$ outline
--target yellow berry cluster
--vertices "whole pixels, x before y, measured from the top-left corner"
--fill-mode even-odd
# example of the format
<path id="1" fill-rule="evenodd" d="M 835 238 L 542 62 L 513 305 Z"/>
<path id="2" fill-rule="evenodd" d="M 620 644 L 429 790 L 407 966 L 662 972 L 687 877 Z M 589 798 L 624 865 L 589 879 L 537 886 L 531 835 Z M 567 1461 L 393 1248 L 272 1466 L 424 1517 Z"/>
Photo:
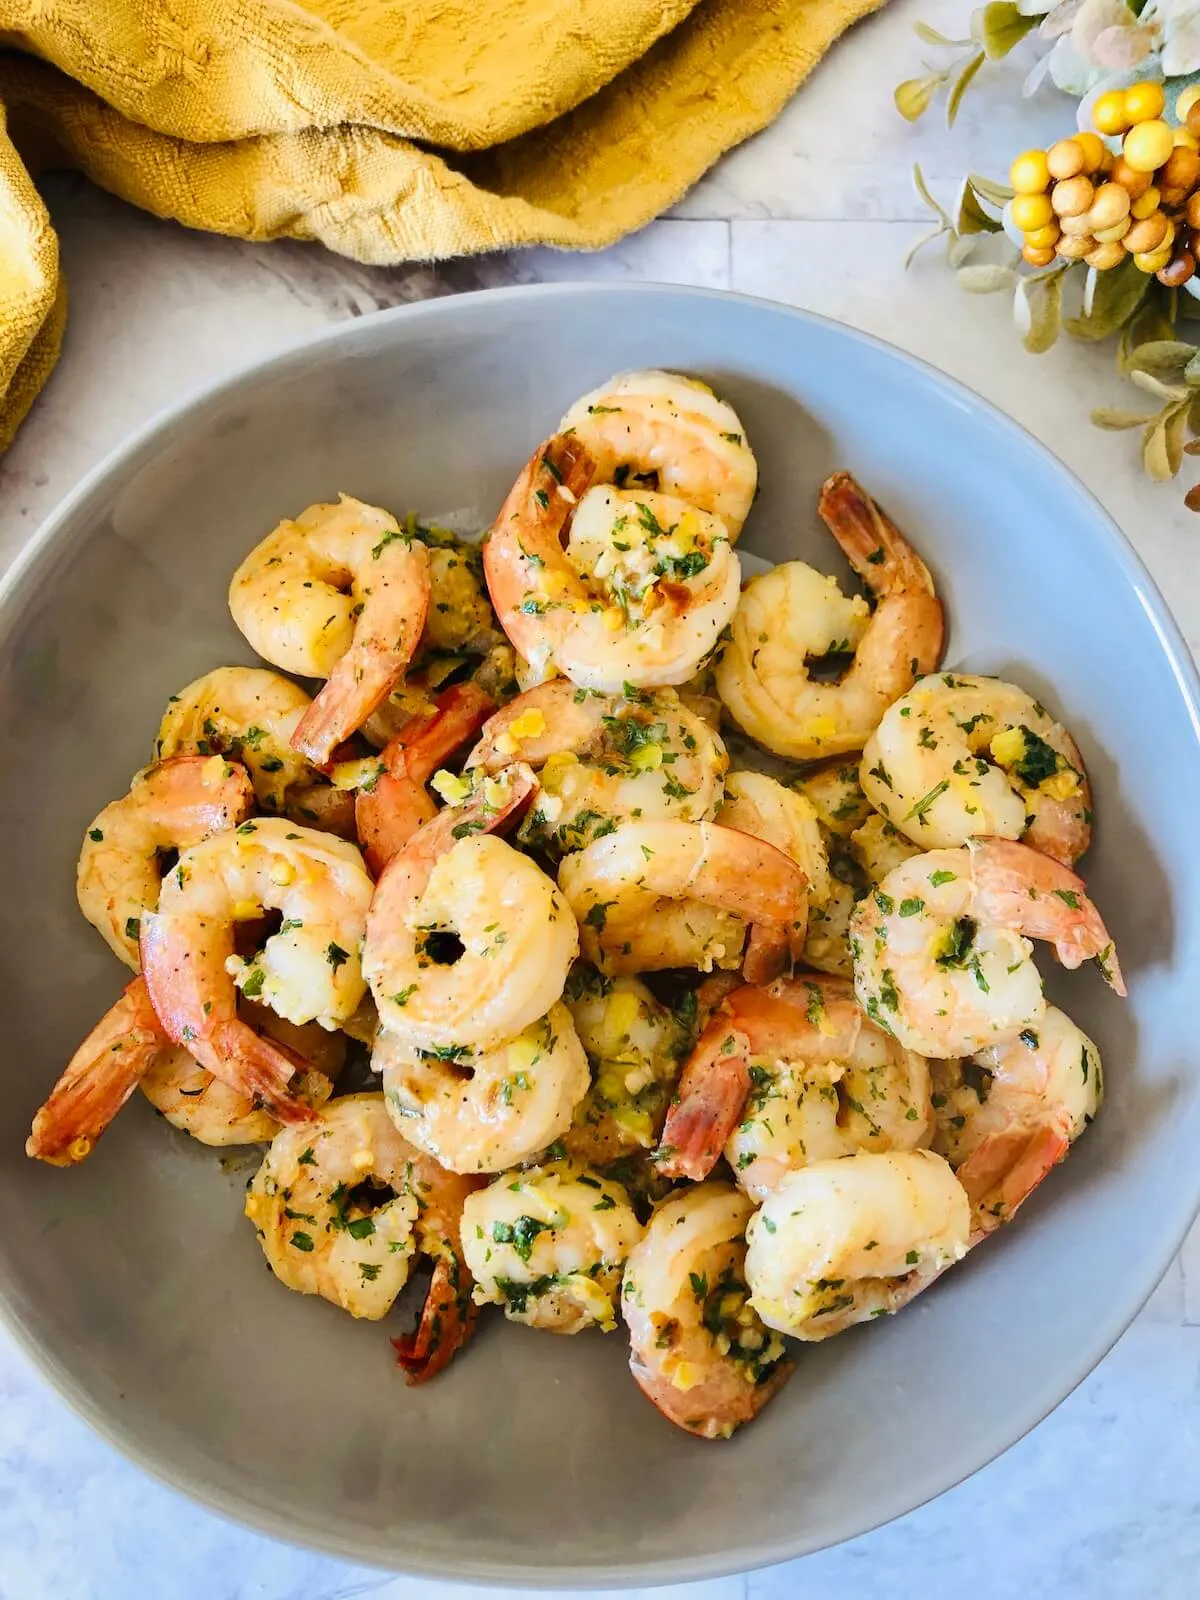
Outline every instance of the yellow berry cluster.
<path id="1" fill-rule="evenodd" d="M 1034 267 L 1045 267 L 1056 258 L 1084 261 L 1091 267 L 1107 271 L 1131 255 L 1137 267 L 1172 288 L 1186 283 L 1195 272 L 1200 241 L 1200 85 L 1183 90 L 1175 104 L 1179 127 L 1164 121 L 1165 97 L 1161 84 L 1144 82 L 1099 95 L 1092 110 L 1096 132 L 1086 131 L 1057 142 L 1047 150 L 1030 150 L 1015 158 L 1010 171 L 1012 221 L 1024 236 L 1023 258 Z M 1121 139 L 1120 154 L 1113 153 L 1098 135 Z"/>

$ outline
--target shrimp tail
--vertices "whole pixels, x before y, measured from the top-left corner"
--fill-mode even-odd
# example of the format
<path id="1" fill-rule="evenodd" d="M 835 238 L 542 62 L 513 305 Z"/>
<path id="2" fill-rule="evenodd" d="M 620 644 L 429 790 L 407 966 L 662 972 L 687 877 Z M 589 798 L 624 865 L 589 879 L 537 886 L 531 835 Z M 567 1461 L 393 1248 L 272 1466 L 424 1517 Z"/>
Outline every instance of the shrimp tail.
<path id="1" fill-rule="evenodd" d="M 577 503 L 591 484 L 596 472 L 596 462 L 583 443 L 572 434 L 555 435 L 538 447 L 514 483 L 483 543 L 484 578 L 502 627 L 508 632 L 525 598 L 539 587 L 539 576 L 550 576 L 554 568 L 568 578 L 577 577 L 562 552 Z"/>
<path id="2" fill-rule="evenodd" d="M 291 746 L 314 766 L 324 769 L 330 762 L 336 747 L 351 736 L 381 704 L 403 676 L 422 636 L 430 598 L 430 581 L 427 555 L 423 546 L 406 536 L 403 544 L 406 581 L 400 585 L 406 602 L 403 616 L 370 620 L 370 598 L 348 652 L 338 660 L 328 679 L 298 723 L 291 737 Z M 372 553 L 378 556 L 384 545 Z"/>
<path id="3" fill-rule="evenodd" d="M 923 590 L 932 596 L 935 592 L 932 578 L 928 570 L 896 526 L 850 474 L 843 471 L 834 474 L 822 485 L 817 511 L 858 576 L 869 590 L 877 596 L 900 591 Z"/>
<path id="4" fill-rule="evenodd" d="M 1019 929 L 1023 934 L 1050 942 L 1060 963 L 1071 971 L 1090 959 L 1095 959 L 1107 984 L 1124 998 L 1126 989 L 1112 939 L 1094 903 L 1088 898 L 1083 880 L 1063 864 L 1025 844 L 996 837 L 981 837 L 967 842 L 971 853 L 975 908 L 982 921 Z"/>
<path id="5" fill-rule="evenodd" d="M 416 831 L 437 814 L 437 807 L 423 785 L 415 783 L 405 773 L 397 776 L 385 771 L 370 792 L 360 791 L 355 802 L 355 817 L 358 839 L 369 870 L 377 880 L 387 865 L 404 847 Z"/>
<path id="6" fill-rule="evenodd" d="M 354 804 L 358 834 L 368 866 L 376 878 L 419 828 L 436 814 L 436 807 L 424 786 L 437 767 L 477 733 L 495 709 L 495 703 L 474 684 L 453 685 L 439 697 L 432 713 L 409 724 L 386 746 L 380 758 L 385 770 L 371 791 L 360 791 Z"/>
<path id="7" fill-rule="evenodd" d="M 26 1145 L 26 1155 L 56 1166 L 71 1166 L 84 1160 L 169 1041 L 151 1005 L 144 980 L 139 976 L 127 986 L 121 998 L 106 1014 L 77 1049 L 44 1105 L 36 1113 Z"/>
<path id="8" fill-rule="evenodd" d="M 1071 1142 L 1067 1131 L 1043 1124 L 1031 1132 L 1015 1130 L 996 1133 L 984 1139 L 957 1169 L 956 1176 L 968 1194 L 974 1213 L 975 1242 L 1007 1222 L 1051 1170 L 1067 1156 Z"/>
<path id="9" fill-rule="evenodd" d="M 682 1072 L 675 1100 L 667 1115 L 656 1160 L 657 1171 L 665 1177 L 699 1182 L 708 1177 L 742 1115 L 750 1087 L 747 1037 L 733 1027 L 727 1015 L 718 1010 L 708 1023 Z"/>
<path id="10" fill-rule="evenodd" d="M 578 500 L 590 485 L 596 473 L 597 464 L 585 445 L 572 432 L 552 436 L 538 447 L 516 480 L 485 540 L 485 576 L 489 548 L 496 533 L 506 522 L 517 521 L 528 527 L 535 526 L 540 533 L 550 533 L 561 541 Z"/>
<path id="11" fill-rule="evenodd" d="M 417 1327 L 412 1333 L 392 1340 L 399 1364 L 409 1385 L 421 1384 L 437 1376 L 474 1333 L 478 1311 L 471 1300 L 471 1277 L 456 1255 L 447 1252 L 435 1260 L 432 1278 Z"/>
<path id="12" fill-rule="evenodd" d="M 310 1066 L 285 1047 L 261 1036 L 239 1018 L 216 1023 L 206 1041 L 203 1055 L 197 1054 L 208 1069 L 239 1092 L 257 1097 L 268 1111 L 282 1124 L 309 1121 L 316 1115 L 313 1106 L 289 1091 L 294 1076 Z"/>
<path id="13" fill-rule="evenodd" d="M 750 933 L 746 943 L 746 956 L 742 962 L 742 976 L 751 984 L 769 984 L 786 972 L 794 958 L 789 931 L 776 923 L 757 922 L 750 924 Z"/>

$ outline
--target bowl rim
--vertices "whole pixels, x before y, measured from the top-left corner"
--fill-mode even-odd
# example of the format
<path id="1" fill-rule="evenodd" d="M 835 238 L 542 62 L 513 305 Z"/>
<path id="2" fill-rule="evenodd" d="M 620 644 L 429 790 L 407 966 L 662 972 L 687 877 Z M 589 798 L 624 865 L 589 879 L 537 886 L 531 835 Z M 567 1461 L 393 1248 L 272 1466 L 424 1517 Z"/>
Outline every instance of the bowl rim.
<path id="1" fill-rule="evenodd" d="M 44 1351 L 0 1280 L 0 1321 L 40 1375 L 92 1430 L 148 1476 L 231 1523 L 302 1549 L 395 1573 L 491 1586 L 579 1590 L 668 1584 L 723 1577 L 787 1562 L 868 1534 L 930 1503 L 990 1464 L 1031 1432 L 1092 1373 L 1134 1321 L 1168 1269 L 1200 1212 L 1200 1173 L 1193 1174 L 1191 1199 L 1157 1247 L 1141 1257 L 1134 1288 L 1096 1329 L 1068 1379 L 1041 1386 L 968 1466 L 952 1465 L 943 1478 L 913 1493 L 899 1486 L 865 1522 L 849 1513 L 834 1521 L 832 1531 L 815 1539 L 782 1536 L 711 1556 L 610 1563 L 586 1569 L 467 1558 L 451 1562 L 415 1553 L 397 1558 L 333 1535 L 301 1533 L 290 1519 L 262 1505 L 245 1505 L 212 1481 L 195 1478 L 97 1403 L 68 1369 Z M 154 413 L 92 466 L 26 541 L 0 580 L 0 649 L 15 601 L 66 523 L 111 478 L 123 472 L 140 454 L 212 402 L 234 393 L 252 377 L 302 366 L 316 352 L 361 337 L 361 330 L 478 313 L 481 304 L 562 299 L 677 299 L 736 304 L 806 324 L 892 358 L 922 384 L 945 391 L 1019 450 L 1030 451 L 1069 485 L 1096 537 L 1116 563 L 1153 629 L 1200 745 L 1200 671 L 1160 589 L 1128 537 L 1090 489 L 1039 439 L 968 385 L 890 342 L 819 313 L 731 290 L 668 283 L 601 280 L 477 289 L 391 307 L 323 327 L 197 388 Z"/>

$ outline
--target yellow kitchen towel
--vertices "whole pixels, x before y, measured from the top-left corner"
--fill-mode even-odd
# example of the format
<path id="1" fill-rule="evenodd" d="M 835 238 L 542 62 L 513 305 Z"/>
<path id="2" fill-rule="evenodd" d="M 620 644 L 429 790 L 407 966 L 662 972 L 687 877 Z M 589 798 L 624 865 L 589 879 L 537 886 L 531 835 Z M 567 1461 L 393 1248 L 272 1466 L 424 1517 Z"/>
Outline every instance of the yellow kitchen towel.
<path id="1" fill-rule="evenodd" d="M 255 240 L 305 238 L 369 264 L 436 259 L 531 243 L 596 250 L 645 223 L 676 200 L 727 149 L 769 123 L 838 34 L 882 0 L 26 0 L 0 0 L 0 77 L 0 450 L 8 443 L 57 357 L 66 312 L 55 237 L 31 177 L 54 166 L 71 166 L 133 204 L 186 225 Z"/>

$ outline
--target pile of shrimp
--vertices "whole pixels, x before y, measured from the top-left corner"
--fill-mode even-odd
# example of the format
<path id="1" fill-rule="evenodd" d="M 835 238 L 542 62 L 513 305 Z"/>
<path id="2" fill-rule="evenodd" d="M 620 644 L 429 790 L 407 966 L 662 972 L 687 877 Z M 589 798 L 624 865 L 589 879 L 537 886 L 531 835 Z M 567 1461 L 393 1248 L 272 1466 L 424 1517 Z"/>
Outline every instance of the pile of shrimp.
<path id="1" fill-rule="evenodd" d="M 1092 799 L 1080 748 L 1056 714 L 1018 684 L 943 668 L 944 618 L 933 577 L 907 539 L 847 472 L 825 482 L 816 509 L 864 592 L 796 559 L 744 580 L 736 545 L 757 493 L 756 460 L 738 413 L 698 380 L 662 372 L 625 373 L 580 399 L 530 457 L 481 542 L 344 496 L 283 521 L 245 556 L 228 590 L 233 620 L 265 665 L 219 667 L 169 697 L 146 767 L 86 827 L 76 880 L 80 909 L 131 973 L 123 992 L 75 1053 L 34 1120 L 27 1153 L 59 1167 L 81 1163 L 136 1089 L 180 1134 L 214 1147 L 265 1145 L 244 1209 L 278 1281 L 369 1321 L 387 1318 L 421 1262 L 429 1280 L 411 1330 L 392 1341 L 409 1382 L 440 1373 L 486 1312 L 560 1336 L 626 1327 L 631 1375 L 663 1416 L 699 1438 L 729 1437 L 785 1384 L 800 1345 L 899 1310 L 1014 1216 L 1097 1114 L 1103 1086 L 1097 1047 L 1044 993 L 1035 940 L 1070 970 L 1090 961 L 1117 995 L 1125 992 L 1113 943 L 1075 868 L 1091 842 Z"/>

